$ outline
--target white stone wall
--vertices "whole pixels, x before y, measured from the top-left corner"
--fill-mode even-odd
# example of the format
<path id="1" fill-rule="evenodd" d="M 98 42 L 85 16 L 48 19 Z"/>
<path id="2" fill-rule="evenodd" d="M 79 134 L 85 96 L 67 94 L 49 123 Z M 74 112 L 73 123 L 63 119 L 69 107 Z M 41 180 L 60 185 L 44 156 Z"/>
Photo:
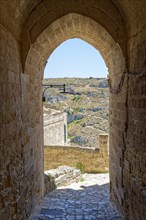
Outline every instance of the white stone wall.
<path id="1" fill-rule="evenodd" d="M 49 146 L 53 145 L 57 145 L 62 146 L 66 145 L 67 135 L 67 117 L 66 113 L 61 113 L 61 112 L 57 114 L 48 115 L 50 114 L 45 114 L 44 117 L 44 145 L 49 145 Z M 64 128 L 64 127 L 66 126 L 66 132 Z"/>

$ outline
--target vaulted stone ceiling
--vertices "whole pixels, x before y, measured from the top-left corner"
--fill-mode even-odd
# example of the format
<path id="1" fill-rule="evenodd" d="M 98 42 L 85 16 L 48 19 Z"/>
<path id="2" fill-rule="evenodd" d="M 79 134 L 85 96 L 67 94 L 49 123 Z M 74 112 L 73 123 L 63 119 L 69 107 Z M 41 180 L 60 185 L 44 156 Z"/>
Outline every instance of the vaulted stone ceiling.
<path id="1" fill-rule="evenodd" d="M 42 11 L 42 5 L 44 5 L 47 9 L 47 5 L 54 7 L 60 6 L 66 2 L 66 4 L 71 4 L 71 1 L 67 0 L 20 0 L 12 0 L 14 1 L 1 0 L 0 12 L 1 16 L 0 15 L 0 20 L 4 26 L 8 28 L 10 31 L 15 33 L 16 36 L 16 30 L 18 31 L 19 29 L 19 37 L 17 33 L 17 38 L 20 38 L 20 34 L 21 32 L 22 26 L 28 18 L 39 5 L 40 9 L 40 15 Z M 135 32 L 142 28 L 143 26 L 145 15 L 144 6 L 146 5 L 146 1 L 144 0 L 136 1 L 138 0 L 89 0 L 75 0 L 73 1 L 72 2 L 72 6 L 76 8 L 75 4 L 77 3 L 80 4 L 85 7 L 86 7 L 87 11 L 88 14 L 89 12 L 89 6 L 93 8 L 93 4 L 96 9 L 98 7 L 102 12 L 103 10 L 106 14 L 108 10 L 109 14 L 110 12 L 110 8 L 105 8 L 103 7 L 105 2 L 106 2 L 105 6 L 106 5 L 110 4 L 117 7 L 125 21 L 126 24 L 129 32 L 133 33 L 133 31 L 131 31 L 133 24 L 135 27 Z M 6 17 L 10 17 L 12 21 L 16 21 L 10 24 L 7 20 Z M 117 19 L 115 15 L 116 14 L 112 14 L 114 15 L 112 19 Z M 78 5 L 77 10 L 79 7 Z"/>
<path id="2" fill-rule="evenodd" d="M 22 43 L 23 53 L 23 64 L 24 64 L 30 47 L 36 40 L 39 35 L 52 23 L 59 18 L 67 14 L 72 13 L 76 13 L 90 18 L 99 23 L 113 38 L 120 46 L 126 59 L 134 59 L 136 57 L 132 57 L 126 58 L 130 50 L 132 50 L 131 47 L 134 48 L 135 40 L 132 40 L 137 37 L 137 33 L 144 41 L 146 33 L 145 31 L 146 24 L 145 13 L 146 1 L 144 0 L 137 1 L 137 0 L 82 0 L 72 0 L 74 1 L 66 0 L 15 0 L 11 1 L 5 0 L 0 0 L 0 23 L 11 33 L 15 36 L 18 42 Z M 137 50 L 138 54 L 140 52 L 138 50 L 143 50 L 140 44 Z"/>

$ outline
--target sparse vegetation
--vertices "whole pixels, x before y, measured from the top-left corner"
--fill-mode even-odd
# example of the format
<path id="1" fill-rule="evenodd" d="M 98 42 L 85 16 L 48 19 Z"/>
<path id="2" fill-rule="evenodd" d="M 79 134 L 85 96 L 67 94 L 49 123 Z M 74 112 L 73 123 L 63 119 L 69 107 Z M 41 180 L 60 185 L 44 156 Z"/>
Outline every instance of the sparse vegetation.
<path id="1" fill-rule="evenodd" d="M 80 182 L 84 182 L 86 180 L 82 177 L 81 176 Z"/>
<path id="2" fill-rule="evenodd" d="M 80 170 L 82 174 L 83 172 L 84 174 L 84 164 L 83 166 L 82 162 L 77 162 L 76 164 L 76 168 Z"/>
<path id="3" fill-rule="evenodd" d="M 78 108 L 75 109 L 76 112 L 83 112 L 83 108 L 78 107 Z"/>
<path id="4" fill-rule="evenodd" d="M 68 108 L 66 111 L 67 112 L 67 116 L 68 116 L 72 115 L 73 111 L 72 113 L 71 109 Z"/>
<path id="5" fill-rule="evenodd" d="M 82 122 L 82 119 L 78 119 L 76 120 L 72 123 L 77 124 Z"/>
<path id="6" fill-rule="evenodd" d="M 77 102 L 82 98 L 78 95 L 75 95 L 73 99 L 73 101 Z"/>
<path id="7" fill-rule="evenodd" d="M 66 88 L 69 93 L 63 94 L 60 95 L 60 89 L 52 88 L 46 91 L 47 100 L 49 100 L 47 104 L 48 107 L 56 109 L 63 111 L 67 113 L 68 129 L 68 137 L 70 140 L 72 146 L 94 147 L 98 147 L 98 135 L 101 133 L 108 133 L 108 112 L 109 94 L 109 90 L 107 84 L 107 80 L 99 78 L 95 78 L 89 77 L 91 78 L 72 78 L 52 79 L 52 78 L 48 81 L 44 80 L 44 84 L 47 84 L 49 82 L 49 84 L 67 84 Z"/>
<path id="8" fill-rule="evenodd" d="M 76 137 L 75 135 L 71 136 L 70 137 L 70 142 L 74 142 L 74 141 Z"/>

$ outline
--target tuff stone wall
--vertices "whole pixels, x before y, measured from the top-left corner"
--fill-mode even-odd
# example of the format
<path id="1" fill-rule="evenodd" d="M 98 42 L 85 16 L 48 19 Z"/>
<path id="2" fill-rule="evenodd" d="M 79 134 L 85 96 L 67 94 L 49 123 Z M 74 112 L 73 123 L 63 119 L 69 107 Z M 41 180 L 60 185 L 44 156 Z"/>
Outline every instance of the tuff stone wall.
<path id="1" fill-rule="evenodd" d="M 110 175 L 111 181 L 110 185 L 111 189 L 111 197 L 112 201 L 116 204 L 126 220 L 132 219 L 137 220 L 146 220 L 146 192 L 145 188 L 146 182 L 146 150 L 145 152 L 146 130 L 145 122 L 146 104 L 145 91 L 146 85 L 146 77 L 144 76 L 139 79 L 130 78 L 128 82 L 125 78 L 125 84 L 122 91 L 121 95 L 112 95 L 110 98 L 110 134 L 109 138 L 110 142 L 110 151 L 109 155 L 110 161 Z M 126 97 L 127 91 L 127 86 L 129 86 L 128 93 L 128 97 Z M 121 99 L 123 103 L 121 105 Z M 125 99 L 125 103 L 123 102 Z"/>
<path id="2" fill-rule="evenodd" d="M 0 104 L 0 126 L 1 124 L 0 133 L 0 184 L 1 188 L 0 205 L 0 220 L 13 219 L 27 219 L 38 200 L 42 197 L 44 185 L 43 180 L 43 155 L 42 140 L 42 128 L 40 128 L 42 124 L 42 119 L 36 108 L 37 103 L 39 102 L 38 108 L 41 110 L 39 96 L 36 97 L 37 101 L 35 99 L 33 95 L 34 83 L 28 75 L 22 73 L 20 49 L 21 45 L 4 27 L 0 26 Z"/>
<path id="3" fill-rule="evenodd" d="M 23 163 L 21 157 L 22 149 L 20 145 L 21 132 L 22 128 L 21 119 L 21 110 L 20 105 L 21 101 L 20 94 L 20 75 L 21 71 L 20 60 L 20 55 L 19 53 L 20 45 L 8 31 L 0 25 L 0 95 L 1 93 L 0 102 L 0 122 L 1 126 L 0 131 L 0 151 L 1 149 L 0 157 L 0 161 L 1 175 L 0 179 L 1 183 L 1 198 L 0 202 L 1 206 L 0 216 L 2 216 L 2 219 L 10 219 L 10 211 L 13 215 L 16 211 L 16 209 L 20 210 L 21 208 L 19 201 L 14 201 L 11 195 L 15 194 L 18 199 L 20 192 L 20 187 L 24 187 L 22 185 L 21 179 L 23 175 Z M 17 215 L 20 216 L 20 214 Z"/>
<path id="4" fill-rule="evenodd" d="M 89 172 L 87 173 L 94 172 L 108 172 L 109 168 L 107 167 L 109 167 L 108 160 L 109 162 L 108 155 L 108 135 L 100 135 L 99 138 L 99 146 L 100 146 L 99 150 L 97 149 L 83 148 L 78 147 L 58 146 L 45 146 L 44 149 L 44 170 L 48 170 L 53 168 L 57 168 L 59 166 L 64 165 L 72 167 L 76 167 L 78 163 L 82 166 L 84 167 L 84 172 Z"/>
<path id="5" fill-rule="evenodd" d="M 146 120 L 146 75 L 138 78 L 134 76 L 130 76 L 125 78 L 124 85 L 121 92 L 117 95 L 110 94 L 110 134 L 109 138 L 110 144 L 110 154 L 109 152 L 110 160 L 111 196 L 112 201 L 116 204 L 126 220 L 146 220 L 146 178 L 145 180 L 146 172 L 146 128 L 145 124 Z M 135 18 L 132 23 L 128 23 L 129 29 L 128 41 L 129 55 L 129 61 L 128 65 L 131 72 L 134 73 L 139 73 L 146 69 L 146 30 L 144 26 L 145 21 L 142 21 L 143 10 L 141 7 L 142 13 L 133 15 Z M 140 6 L 135 4 L 134 7 L 136 12 L 136 7 Z M 142 6 L 146 9 L 146 4 Z M 126 10 L 130 10 L 128 6 Z"/>

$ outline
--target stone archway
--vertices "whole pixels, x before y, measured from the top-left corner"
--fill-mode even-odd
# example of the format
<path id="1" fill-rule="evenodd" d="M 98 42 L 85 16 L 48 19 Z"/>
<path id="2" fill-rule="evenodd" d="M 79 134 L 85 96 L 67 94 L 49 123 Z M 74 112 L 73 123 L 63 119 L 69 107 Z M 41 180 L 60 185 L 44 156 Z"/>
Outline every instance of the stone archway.
<path id="1" fill-rule="evenodd" d="M 99 24 L 90 18 L 85 16 L 74 13 L 70 13 L 58 19 L 51 24 L 38 36 L 36 40 L 31 46 L 28 52 L 27 58 L 26 58 L 24 74 L 26 76 L 28 75 L 32 85 L 34 85 L 29 89 L 32 89 L 31 93 L 34 94 L 31 104 L 33 106 L 33 110 L 30 118 L 34 123 L 34 110 L 38 113 L 39 117 L 38 124 L 38 131 L 41 136 L 41 141 L 43 136 L 42 131 L 43 131 L 42 124 L 42 111 L 40 107 L 41 105 L 41 84 L 43 75 L 44 65 L 46 61 L 56 47 L 60 45 L 64 41 L 71 38 L 80 38 L 89 43 L 93 46 L 100 51 L 105 61 L 108 68 L 111 81 L 113 89 L 118 89 L 120 83 L 122 79 L 122 75 L 125 69 L 125 58 L 122 51 L 121 47 L 117 44 L 109 33 Z M 111 144 L 110 156 L 111 160 L 110 164 L 111 182 L 116 180 L 118 174 L 111 163 L 115 163 L 112 158 L 113 150 Z M 110 111 L 112 111 L 112 106 L 121 101 L 121 99 L 126 100 L 126 93 L 124 92 L 119 96 L 121 97 L 114 98 L 114 104 L 110 105 Z M 120 126 L 124 126 L 124 120 Z M 42 172 L 39 177 L 37 178 L 42 178 Z M 110 137 L 112 139 L 112 129 Z M 119 108 L 116 106 L 116 110 Z M 126 85 L 126 79 L 125 82 Z"/>
<path id="2" fill-rule="evenodd" d="M 120 46 L 114 40 L 111 36 L 101 25 L 89 18 L 78 14 L 72 13 L 64 16 L 58 19 L 43 31 L 32 45 L 28 53 L 25 65 L 25 71 L 28 75 L 29 71 L 29 63 L 30 65 L 34 64 L 34 68 L 36 68 L 34 72 L 37 72 L 37 69 L 41 68 L 45 63 L 48 58 L 57 46 L 58 46 L 64 41 L 71 38 L 78 38 L 82 39 L 90 44 L 99 50 L 105 61 L 111 78 L 113 78 L 113 86 L 117 86 L 121 79 L 122 73 L 125 69 L 125 58 L 122 50 Z"/>
<path id="3" fill-rule="evenodd" d="M 146 104 L 146 80 L 145 76 L 146 68 L 146 21 L 145 16 L 146 4 L 145 0 L 136 1 L 132 0 L 41 0 L 14 0 L 13 2 L 0 0 L 0 73 L 1 97 L 0 101 L 1 105 L 0 123 L 2 124 L 0 132 L 1 160 L 1 182 L 2 191 L 0 199 L 0 203 L 2 207 L 1 213 L 2 219 L 27 219 L 35 206 L 41 198 L 43 194 L 43 153 L 42 144 L 43 142 L 41 130 L 42 126 L 41 99 L 41 86 L 44 61 L 51 51 L 46 54 L 42 58 L 41 50 L 44 51 L 42 47 L 44 41 L 48 44 L 42 33 L 48 29 L 51 38 L 55 39 L 52 30 L 49 31 L 49 27 L 63 17 L 73 13 L 78 15 L 74 21 L 76 28 L 80 15 L 90 19 L 96 23 L 98 31 L 101 30 L 100 37 L 103 29 L 105 40 L 107 34 L 111 40 L 106 45 L 104 40 L 101 42 L 111 50 L 111 45 L 114 49 L 111 56 L 106 57 L 106 53 L 101 46 L 100 51 L 104 58 L 110 71 L 111 81 L 112 87 L 117 90 L 124 67 L 129 69 L 129 74 L 124 78 L 122 90 L 117 95 L 111 94 L 110 101 L 110 147 L 110 164 L 111 186 L 111 197 L 123 214 L 125 219 L 146 220 L 146 194 L 145 190 L 146 180 L 146 152 L 145 148 L 146 138 L 146 119 L 145 114 Z M 83 32 L 78 34 L 72 31 L 72 37 L 79 37 L 83 38 L 94 46 L 100 45 L 97 37 L 93 43 L 91 32 L 95 26 L 83 25 L 91 33 Z M 59 45 L 60 33 L 56 31 L 57 41 L 52 41 L 56 46 Z M 61 32 L 62 41 L 67 39 L 67 34 L 63 37 Z M 118 61 L 121 64 L 119 70 L 117 66 Z M 74 27 L 73 23 L 71 26 L 74 31 Z M 102 30 L 98 27 L 102 26 Z"/>

